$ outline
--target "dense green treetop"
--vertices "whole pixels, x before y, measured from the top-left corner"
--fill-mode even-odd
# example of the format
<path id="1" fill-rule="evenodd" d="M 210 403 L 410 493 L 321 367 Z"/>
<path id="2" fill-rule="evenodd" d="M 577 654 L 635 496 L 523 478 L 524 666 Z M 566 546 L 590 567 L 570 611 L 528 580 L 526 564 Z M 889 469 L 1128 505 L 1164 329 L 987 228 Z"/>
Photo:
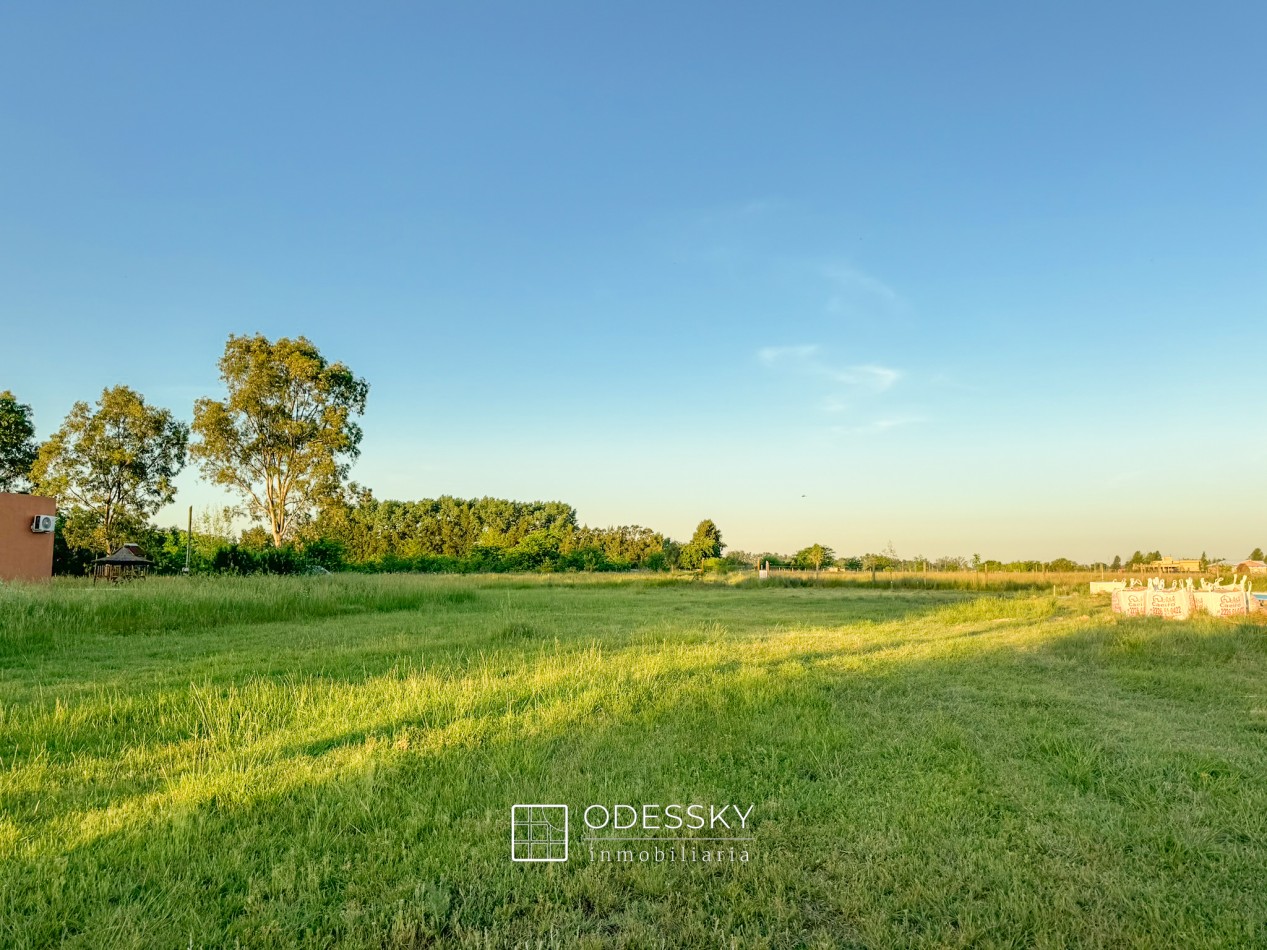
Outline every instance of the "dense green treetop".
<path id="1" fill-rule="evenodd" d="M 33 424 L 31 406 L 18 402 L 11 391 L 0 392 L 0 491 L 8 492 L 24 490 L 30 483 L 29 478 L 31 469 L 37 457 L 38 447 L 34 439 L 35 428 Z"/>
<path id="2" fill-rule="evenodd" d="M 65 537 L 70 546 L 108 552 L 147 525 L 149 517 L 175 497 L 174 477 L 184 468 L 189 432 L 188 426 L 174 419 L 170 411 L 148 405 L 140 394 L 123 385 L 104 390 L 94 410 L 85 402 L 75 403 L 61 428 L 41 447 L 31 475 L 39 492 L 57 497 L 65 525 Z"/>
<path id="3" fill-rule="evenodd" d="M 699 568 L 705 560 L 720 557 L 724 545 L 720 531 L 711 519 L 705 519 L 699 523 L 690 541 L 682 548 L 680 556 L 680 566 L 689 569 Z"/>
<path id="4" fill-rule="evenodd" d="M 823 567 L 832 565 L 835 557 L 835 552 L 830 548 L 819 543 L 815 543 L 797 552 L 793 558 L 793 563 L 797 568 L 819 570 Z"/>
<path id="5" fill-rule="evenodd" d="M 598 528 L 579 525 L 574 507 L 558 501 L 526 502 L 494 498 L 463 499 L 450 496 L 412 501 L 379 500 L 369 491 L 353 484 L 336 498 L 328 499 L 315 522 L 303 534 L 337 541 L 353 563 L 369 563 L 388 558 L 406 559 L 432 556 L 468 558 L 481 551 L 516 552 L 531 567 L 560 556 L 581 555 L 581 563 L 588 561 L 630 565 L 653 563 L 673 567 L 676 547 L 660 533 L 637 525 Z"/>

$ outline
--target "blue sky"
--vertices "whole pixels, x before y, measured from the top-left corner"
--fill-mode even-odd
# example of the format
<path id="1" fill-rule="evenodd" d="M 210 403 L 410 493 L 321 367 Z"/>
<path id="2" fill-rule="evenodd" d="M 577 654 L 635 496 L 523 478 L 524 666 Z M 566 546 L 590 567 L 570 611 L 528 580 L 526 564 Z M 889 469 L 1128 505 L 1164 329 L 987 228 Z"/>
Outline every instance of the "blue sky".
<path id="1" fill-rule="evenodd" d="M 40 436 L 53 431 L 73 402 L 122 381 L 188 420 L 196 396 L 219 393 L 215 364 L 228 333 L 305 334 L 372 384 L 357 478 L 382 497 L 499 496 L 566 499 L 588 524 L 641 523 L 684 537 L 706 515 L 736 548 L 790 550 L 818 540 L 850 553 L 893 545 L 903 554 L 1107 558 L 1139 548 L 1240 557 L 1267 540 L 1267 523 L 1254 508 L 1267 459 L 1262 417 L 1267 303 L 1266 9 L 1259 4 L 557 4 L 5 5 L 0 17 L 0 384 L 34 406 Z M 182 476 L 178 506 L 223 503 L 192 469 Z"/>

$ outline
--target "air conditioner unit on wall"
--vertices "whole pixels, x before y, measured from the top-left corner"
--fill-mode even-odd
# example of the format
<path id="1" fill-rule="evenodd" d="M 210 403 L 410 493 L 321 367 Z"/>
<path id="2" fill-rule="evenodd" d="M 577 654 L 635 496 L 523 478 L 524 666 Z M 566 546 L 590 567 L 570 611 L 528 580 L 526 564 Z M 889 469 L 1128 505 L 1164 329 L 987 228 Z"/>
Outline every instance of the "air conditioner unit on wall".
<path id="1" fill-rule="evenodd" d="M 55 515 L 36 515 L 31 526 L 31 530 L 36 533 L 49 533 L 54 531 L 56 519 Z"/>

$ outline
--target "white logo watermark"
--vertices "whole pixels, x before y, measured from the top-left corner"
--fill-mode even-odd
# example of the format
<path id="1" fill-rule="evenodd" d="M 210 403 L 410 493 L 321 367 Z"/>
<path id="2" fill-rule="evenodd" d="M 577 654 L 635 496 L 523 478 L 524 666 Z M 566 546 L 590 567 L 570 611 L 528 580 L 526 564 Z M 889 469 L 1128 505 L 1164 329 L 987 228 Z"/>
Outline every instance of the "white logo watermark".
<path id="1" fill-rule="evenodd" d="M 511 858 L 517 862 L 566 862 L 568 858 L 568 806 L 564 804 L 517 804 L 512 807 L 511 842 Z"/>
<path id="2" fill-rule="evenodd" d="M 643 804 L 590 804 L 581 809 L 585 833 L 579 838 L 591 863 L 748 863 L 753 836 L 749 824 L 755 805 Z M 512 806 L 511 839 L 512 860 L 519 862 L 566 862 L 569 856 L 568 805 L 519 804 Z"/>

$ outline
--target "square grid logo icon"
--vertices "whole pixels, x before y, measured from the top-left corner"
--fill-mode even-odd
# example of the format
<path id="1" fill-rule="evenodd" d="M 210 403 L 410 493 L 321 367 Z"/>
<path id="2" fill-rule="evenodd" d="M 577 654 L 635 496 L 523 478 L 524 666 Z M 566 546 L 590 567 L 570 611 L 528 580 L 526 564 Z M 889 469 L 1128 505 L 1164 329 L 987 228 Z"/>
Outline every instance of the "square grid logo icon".
<path id="1" fill-rule="evenodd" d="M 518 862 L 566 862 L 568 858 L 568 806 L 563 804 L 517 804 L 512 806 L 512 827 L 511 832 L 512 860 Z"/>

